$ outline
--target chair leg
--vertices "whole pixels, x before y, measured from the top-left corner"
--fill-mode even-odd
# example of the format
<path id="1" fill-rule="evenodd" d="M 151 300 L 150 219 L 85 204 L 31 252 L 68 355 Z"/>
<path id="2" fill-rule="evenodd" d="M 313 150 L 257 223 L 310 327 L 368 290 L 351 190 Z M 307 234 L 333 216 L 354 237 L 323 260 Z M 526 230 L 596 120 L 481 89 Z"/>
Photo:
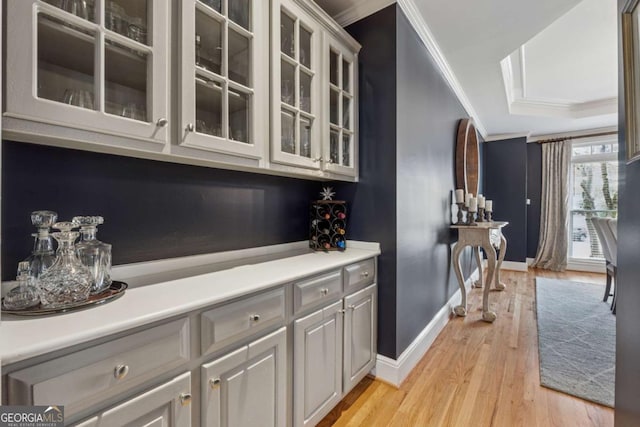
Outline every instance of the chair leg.
<path id="1" fill-rule="evenodd" d="M 611 271 L 607 268 L 606 273 L 607 277 L 606 278 L 606 285 L 603 300 L 603 302 L 607 302 L 610 295 L 612 280 L 612 275 Z"/>
<path id="2" fill-rule="evenodd" d="M 614 267 L 613 276 L 614 282 L 614 288 L 612 302 L 611 306 L 611 310 L 614 315 L 616 314 L 617 291 L 617 277 L 616 279 L 617 273 L 617 269 L 618 268 Z"/>

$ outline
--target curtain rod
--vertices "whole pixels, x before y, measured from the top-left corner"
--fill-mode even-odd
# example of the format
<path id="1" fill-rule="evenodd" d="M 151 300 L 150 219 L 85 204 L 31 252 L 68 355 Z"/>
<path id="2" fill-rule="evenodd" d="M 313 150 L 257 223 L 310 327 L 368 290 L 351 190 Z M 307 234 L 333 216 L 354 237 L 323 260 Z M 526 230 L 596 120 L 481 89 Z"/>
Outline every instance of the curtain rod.
<path id="1" fill-rule="evenodd" d="M 539 144 L 543 144 L 563 141 L 567 140 L 578 139 L 593 137 L 613 135 L 617 135 L 619 133 L 616 131 L 611 131 L 609 132 L 595 133 L 576 136 L 572 136 L 557 138 L 535 141 Z"/>

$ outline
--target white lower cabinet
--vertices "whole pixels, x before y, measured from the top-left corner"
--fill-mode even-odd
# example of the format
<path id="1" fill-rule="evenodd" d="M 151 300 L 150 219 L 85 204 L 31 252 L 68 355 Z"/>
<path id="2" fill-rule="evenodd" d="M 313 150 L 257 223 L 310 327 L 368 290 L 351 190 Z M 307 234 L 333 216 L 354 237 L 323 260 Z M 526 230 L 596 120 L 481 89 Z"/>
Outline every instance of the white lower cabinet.
<path id="1" fill-rule="evenodd" d="M 210 427 L 277 427 L 286 425 L 286 327 L 253 342 L 202 366 L 202 403 L 202 425 Z"/>
<path id="2" fill-rule="evenodd" d="M 105 411 L 77 425 L 79 427 L 143 426 L 148 427 L 191 427 L 191 388 L 190 373 L 185 373 L 166 383 L 141 394 L 111 409 Z"/>
<path id="3" fill-rule="evenodd" d="M 343 387 L 345 394 L 362 380 L 375 364 L 377 343 L 376 323 L 377 303 L 377 285 L 374 284 L 345 298 L 344 345 L 344 362 Z"/>
<path id="4" fill-rule="evenodd" d="M 341 376 L 342 372 L 342 301 L 339 301 L 294 322 L 294 425 L 299 426 L 315 425 L 341 400 L 342 394 Z"/>

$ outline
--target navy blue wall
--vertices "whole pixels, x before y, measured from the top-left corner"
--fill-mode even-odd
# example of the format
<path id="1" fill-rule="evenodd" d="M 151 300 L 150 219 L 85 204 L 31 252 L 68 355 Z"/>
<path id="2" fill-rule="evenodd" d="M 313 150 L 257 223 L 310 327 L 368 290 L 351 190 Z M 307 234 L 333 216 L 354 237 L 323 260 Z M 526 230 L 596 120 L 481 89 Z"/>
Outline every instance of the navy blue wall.
<path id="1" fill-rule="evenodd" d="M 395 6 L 391 6 L 346 28 L 363 46 L 359 54 L 359 137 L 360 141 L 359 158 L 359 184 L 336 184 L 338 192 L 351 202 L 349 229 L 349 237 L 358 240 L 380 241 L 382 252 L 378 264 L 378 293 L 379 297 L 378 312 L 378 352 L 391 357 L 395 354 L 396 326 L 396 183 L 396 157 L 395 146 L 396 122 L 396 101 L 395 97 L 396 71 Z"/>
<path id="2" fill-rule="evenodd" d="M 509 225 L 502 230 L 508 242 L 505 261 L 526 262 L 527 252 L 527 148 L 526 137 L 504 140 L 485 143 L 484 152 L 484 163 L 485 173 L 484 184 L 485 197 L 494 201 L 494 220 L 509 221 Z"/>
<path id="3" fill-rule="evenodd" d="M 622 53 L 619 30 L 618 52 L 619 56 L 619 159 L 619 211 L 617 263 L 618 267 L 616 284 L 617 290 L 616 371 L 615 408 L 615 427 L 634 427 L 640 425 L 640 395 L 637 390 L 640 383 L 640 335 L 637 330 L 640 323 L 640 288 L 639 284 L 640 272 L 640 258 L 639 254 L 640 236 L 640 197 L 638 197 L 640 184 L 640 160 L 626 165 L 626 133 L 624 120 L 625 116 L 622 57 Z M 627 0 L 618 0 L 618 7 L 620 12 Z"/>
<path id="4" fill-rule="evenodd" d="M 527 146 L 527 196 L 531 202 L 527 210 L 527 258 L 535 258 L 539 240 L 541 205 L 542 177 L 542 145 L 537 143 L 529 143 Z"/>
<path id="5" fill-rule="evenodd" d="M 113 244 L 113 264 L 119 264 L 245 248 L 303 240 L 307 238 L 309 200 L 316 198 L 322 184 L 316 182 L 160 162 L 4 141 L 2 152 L 2 277 L 6 281 L 15 277 L 17 263 L 29 255 L 32 247 L 30 212 L 39 209 L 49 209 L 59 213 L 60 220 L 70 220 L 73 215 L 103 215 L 106 223 L 99 229 L 99 239 Z"/>

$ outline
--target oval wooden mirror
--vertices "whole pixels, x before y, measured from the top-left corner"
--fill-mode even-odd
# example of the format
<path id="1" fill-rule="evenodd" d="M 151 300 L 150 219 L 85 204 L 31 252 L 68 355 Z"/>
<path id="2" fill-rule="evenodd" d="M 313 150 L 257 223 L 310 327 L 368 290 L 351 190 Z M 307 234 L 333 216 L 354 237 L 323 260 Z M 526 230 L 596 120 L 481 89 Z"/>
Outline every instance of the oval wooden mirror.
<path id="1" fill-rule="evenodd" d="M 473 123 L 472 119 L 462 119 L 459 124 L 457 134 L 455 166 L 456 182 L 456 189 L 464 189 L 465 193 L 471 193 L 477 197 L 479 189 L 479 144 L 476 129 Z"/>

